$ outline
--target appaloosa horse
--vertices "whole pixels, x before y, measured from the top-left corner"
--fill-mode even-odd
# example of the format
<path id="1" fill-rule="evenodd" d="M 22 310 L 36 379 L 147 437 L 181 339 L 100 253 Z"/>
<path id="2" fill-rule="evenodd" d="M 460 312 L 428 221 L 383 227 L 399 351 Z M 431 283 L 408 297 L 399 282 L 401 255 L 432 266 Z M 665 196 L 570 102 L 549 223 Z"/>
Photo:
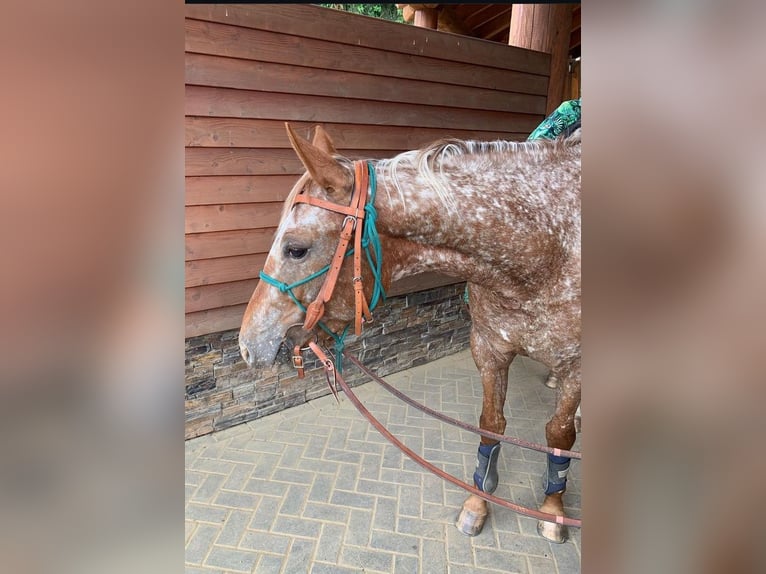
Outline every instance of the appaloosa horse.
<path id="1" fill-rule="evenodd" d="M 289 140 L 308 172 L 299 179 L 289 197 L 260 281 L 245 312 L 238 340 L 243 358 L 251 366 L 272 365 L 282 344 L 301 345 L 310 339 L 320 317 L 324 329 L 338 333 L 354 319 L 359 327 L 376 283 L 387 288 L 393 280 L 424 271 L 435 271 L 465 279 L 470 287 L 471 351 L 482 378 L 483 396 L 480 428 L 503 434 L 507 422 L 503 414 L 510 362 L 519 353 L 546 364 L 558 382 L 556 410 L 546 427 L 547 446 L 568 451 L 576 440 L 574 418 L 581 397 L 580 306 L 580 129 L 567 138 L 521 142 L 479 142 L 447 140 L 385 160 L 354 162 L 337 154 L 329 135 L 318 125 L 311 144 L 287 127 Z M 564 517 L 563 498 L 570 458 L 549 454 L 543 481 L 546 495 L 540 511 Z M 376 217 L 382 254 L 373 255 L 364 265 L 345 256 L 348 242 L 366 214 L 365 229 Z M 481 437 L 474 483 L 481 491 L 492 492 L 497 485 L 498 442 Z M 487 502 L 473 494 L 465 502 L 457 526 L 466 534 L 478 534 L 487 514 Z M 561 543 L 568 537 L 565 525 L 540 521 L 537 530 L 547 539 Z M 323 272 L 337 275 L 337 290 L 323 282 Z M 364 196 L 374 194 L 374 205 L 364 208 Z M 347 243 L 339 248 L 339 233 Z"/>

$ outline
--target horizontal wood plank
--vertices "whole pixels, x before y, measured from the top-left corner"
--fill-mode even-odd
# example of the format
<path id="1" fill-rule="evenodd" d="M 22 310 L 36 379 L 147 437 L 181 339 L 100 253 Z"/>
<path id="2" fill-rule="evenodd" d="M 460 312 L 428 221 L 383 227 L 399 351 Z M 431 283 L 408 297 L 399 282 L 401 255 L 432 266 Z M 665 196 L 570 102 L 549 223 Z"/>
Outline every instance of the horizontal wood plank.
<path id="1" fill-rule="evenodd" d="M 186 176 L 225 175 L 262 175 L 285 174 L 300 175 L 306 170 L 292 149 L 213 148 L 190 148 L 186 148 Z M 389 150 L 339 150 L 346 156 L 353 159 L 379 159 L 393 156 L 396 152 Z"/>
<path id="2" fill-rule="evenodd" d="M 408 150 L 417 149 L 440 138 L 453 137 L 460 139 L 485 140 L 505 139 L 510 140 L 521 140 L 526 138 L 526 134 L 495 131 L 463 130 L 440 128 L 417 128 L 397 126 L 371 126 L 342 123 L 324 123 L 323 126 L 331 137 L 337 148 Z M 190 116 L 186 118 L 186 146 L 199 147 L 289 148 L 290 144 L 286 133 L 285 122 L 272 120 L 199 117 Z M 316 122 L 290 122 L 291 127 L 300 135 L 308 139 L 312 136 Z"/>
<path id="3" fill-rule="evenodd" d="M 306 66 L 327 70 L 355 72 L 393 78 L 410 79 L 547 96 L 547 76 L 513 71 L 502 71 L 482 66 L 482 62 L 467 63 L 425 57 L 296 36 L 190 19 L 186 19 L 186 52 L 213 55 L 283 64 Z M 312 54 L 308 60 L 305 54 Z"/>
<path id="4" fill-rule="evenodd" d="M 200 233 L 220 231 L 227 231 L 241 229 L 252 229 L 273 228 L 277 226 L 283 206 L 283 202 L 276 202 L 272 203 L 238 204 L 195 206 L 186 206 L 185 211 L 185 233 Z"/>
<path id="5" fill-rule="evenodd" d="M 550 55 L 542 53 L 487 41 L 367 17 L 315 6 L 303 5 L 241 5 L 185 5 L 186 16 L 191 18 L 341 43 L 351 45 L 474 64 L 478 63 L 498 68 L 542 75 L 548 75 L 550 67 Z"/>
<path id="6" fill-rule="evenodd" d="M 236 305 L 248 302 L 259 280 L 254 279 L 219 284 L 190 287 L 185 290 L 185 307 L 186 313 L 194 312 Z"/>
<path id="7" fill-rule="evenodd" d="M 186 176 L 223 175 L 262 175 L 285 174 L 298 176 L 306 170 L 292 149 L 261 149 L 257 150 L 246 148 L 186 148 Z"/>
<path id="8" fill-rule="evenodd" d="M 241 324 L 247 304 L 233 306 L 190 313 L 185 315 L 185 336 L 186 338 L 233 329 L 238 329 Z"/>
<path id="9" fill-rule="evenodd" d="M 267 227 L 260 229 L 250 229 L 204 233 L 193 233 L 185 235 L 185 257 L 187 261 L 248 254 L 267 253 L 270 249 L 277 227 Z"/>
<path id="10" fill-rule="evenodd" d="M 257 278 L 267 258 L 267 254 L 248 255 L 190 261 L 185 262 L 185 287 L 191 287 L 223 283 Z"/>
<path id="11" fill-rule="evenodd" d="M 185 205 L 209 205 L 241 203 L 283 202 L 299 178 L 299 175 L 290 175 L 280 176 L 263 175 L 259 176 L 186 176 L 185 199 Z"/>
<path id="12" fill-rule="evenodd" d="M 446 126 L 458 130 L 497 131 L 530 134 L 544 118 L 544 114 L 529 114 L 479 111 L 450 107 L 357 100 L 353 105 L 341 98 L 292 94 L 283 94 L 202 86 L 186 86 L 185 113 L 189 116 L 235 117 L 287 121 L 301 121 L 321 123 L 350 123 L 355 124 L 442 128 Z"/>
<path id="13" fill-rule="evenodd" d="M 387 296 L 396 296 L 423 290 L 461 282 L 462 280 L 453 277 L 432 272 L 427 272 L 403 278 L 393 282 L 390 288 L 387 292 Z"/>
<path id="14" fill-rule="evenodd" d="M 449 106 L 479 110 L 540 114 L 545 114 L 546 96 L 507 92 L 453 85 L 329 70 L 197 54 L 186 53 L 186 84 L 281 93 L 327 96 L 352 100 L 365 100 Z"/>

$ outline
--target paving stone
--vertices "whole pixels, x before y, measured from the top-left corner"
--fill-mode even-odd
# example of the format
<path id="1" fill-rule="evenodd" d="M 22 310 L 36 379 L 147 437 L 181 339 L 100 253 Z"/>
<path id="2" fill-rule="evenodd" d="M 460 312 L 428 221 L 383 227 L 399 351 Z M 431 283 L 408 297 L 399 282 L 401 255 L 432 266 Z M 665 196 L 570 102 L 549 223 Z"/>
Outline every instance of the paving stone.
<path id="1" fill-rule="evenodd" d="M 509 552 L 505 552 L 479 547 L 475 547 L 475 562 L 477 567 L 493 570 L 517 574 L 527 574 L 527 562 L 525 557 Z"/>
<path id="2" fill-rule="evenodd" d="M 420 539 L 418 537 L 377 530 L 372 530 L 370 545 L 372 548 L 394 552 L 400 554 L 408 554 L 419 555 L 419 543 Z"/>
<path id="3" fill-rule="evenodd" d="M 374 509 L 375 497 L 369 495 L 352 492 L 337 490 L 333 490 L 330 500 L 332 504 L 357 508 L 368 509 Z"/>
<path id="4" fill-rule="evenodd" d="M 519 534 L 502 531 L 496 531 L 496 535 L 500 550 L 528 554 L 545 558 L 552 558 L 551 543 L 540 536 L 524 536 Z"/>
<path id="5" fill-rule="evenodd" d="M 422 489 L 418 487 L 401 485 L 399 488 L 399 495 L 397 499 L 398 503 L 398 514 L 404 516 L 409 516 L 420 517 L 421 515 Z"/>
<path id="6" fill-rule="evenodd" d="M 240 540 L 247 526 L 252 518 L 253 512 L 242 510 L 233 510 L 227 519 L 215 543 L 219 545 L 238 546 Z"/>
<path id="7" fill-rule="evenodd" d="M 448 559 L 450 563 L 474 565 L 474 561 L 473 550 L 471 542 L 471 538 L 461 533 L 455 527 L 447 529 L 447 551 Z"/>
<path id="8" fill-rule="evenodd" d="M 334 488 L 335 480 L 333 477 L 326 475 L 319 475 L 318 473 L 315 477 L 308 496 L 308 500 L 314 502 L 329 502 L 332 492 Z"/>
<path id="9" fill-rule="evenodd" d="M 544 558 L 533 556 L 527 556 L 528 568 L 530 574 L 569 574 L 565 572 L 559 573 L 556 567 L 555 561 L 551 558 Z M 577 571 L 579 573 L 579 567 Z"/>
<path id="10" fill-rule="evenodd" d="M 249 464 L 237 464 L 222 485 L 222 488 L 229 490 L 241 490 L 244 486 L 249 478 L 253 470 L 253 466 Z"/>
<path id="11" fill-rule="evenodd" d="M 283 499 L 283 502 L 279 510 L 279 514 L 300 516 L 305 506 L 308 492 L 308 487 L 306 486 L 291 484 L 288 488 L 287 492 Z"/>
<path id="12" fill-rule="evenodd" d="M 386 552 L 351 546 L 345 546 L 341 552 L 341 564 L 353 567 L 362 568 L 364 572 L 377 571 L 377 572 L 390 573 L 393 568 L 393 554 Z"/>
<path id="13" fill-rule="evenodd" d="M 315 554 L 315 560 L 326 562 L 337 563 L 342 545 L 346 527 L 338 524 L 323 523 Z"/>
<path id="14" fill-rule="evenodd" d="M 254 530 L 270 531 L 277 515 L 278 509 L 282 502 L 280 498 L 270 497 L 263 497 L 259 503 L 251 521 L 247 527 Z"/>
<path id="15" fill-rule="evenodd" d="M 238 547 L 244 549 L 281 555 L 285 555 L 289 547 L 291 540 L 289 536 L 259 532 L 246 531 Z"/>
<path id="16" fill-rule="evenodd" d="M 349 509 L 335 505 L 310 502 L 306 504 L 302 514 L 303 517 L 312 519 L 321 520 L 327 522 L 336 522 L 345 524 L 348 520 L 349 513 Z"/>
<path id="17" fill-rule="evenodd" d="M 211 551 L 205 563 L 207 565 L 226 569 L 238 572 L 250 572 L 252 571 L 259 556 L 257 553 L 221 547 L 214 547 Z"/>
<path id="18" fill-rule="evenodd" d="M 553 546 L 536 534 L 536 521 L 492 505 L 485 530 L 474 539 L 458 533 L 453 523 L 467 493 L 433 476 L 398 451 L 357 413 L 345 397 L 337 407 L 331 397 L 324 397 L 277 414 L 186 443 L 186 532 L 187 572 L 315 573 L 496 574 L 503 572 L 578 574 L 580 566 L 580 530 L 570 529 L 570 542 Z M 361 385 L 355 389 L 367 406 L 409 446 L 463 480 L 470 480 L 475 463 L 476 435 L 435 421 L 398 401 L 376 385 Z M 465 421 L 476 422 L 481 404 L 481 384 L 468 351 L 390 378 L 404 392 Z M 555 395 L 514 362 L 505 414 L 509 421 L 507 432 L 533 441 L 544 442 L 544 426 L 552 411 Z M 500 480 L 496 495 L 536 508 L 542 499 L 540 477 L 545 467 L 544 456 L 504 444 L 499 466 Z M 574 466 L 565 503 L 579 516 L 581 481 Z"/>
<path id="19" fill-rule="evenodd" d="M 196 529 L 198 525 L 196 522 L 189 520 L 185 520 L 185 543 L 189 543 L 188 542 Z"/>
<path id="20" fill-rule="evenodd" d="M 199 567 L 191 566 L 187 564 L 184 569 L 184 574 L 226 574 L 226 572 L 220 569 L 204 568 Z"/>
<path id="21" fill-rule="evenodd" d="M 375 481 L 361 479 L 357 481 L 355 490 L 360 493 L 367 494 L 372 494 L 381 497 L 395 498 L 397 495 L 397 489 L 396 485 L 375 480 Z"/>
<path id="22" fill-rule="evenodd" d="M 314 473 L 297 469 L 277 468 L 272 475 L 271 480 L 281 482 L 308 485 L 312 484 Z"/>
<path id="23" fill-rule="evenodd" d="M 551 544 L 551 549 L 559 572 L 567 574 L 571 572 L 575 573 L 580 572 L 580 557 L 577 552 L 575 547 L 571 542 L 563 544 Z M 570 529 L 571 534 L 572 529 Z"/>
<path id="24" fill-rule="evenodd" d="M 340 566 L 334 563 L 330 564 L 319 562 L 315 562 L 312 567 L 310 574 L 364 574 L 364 569 L 362 568 L 346 567 Z"/>
<path id="25" fill-rule="evenodd" d="M 300 536 L 318 538 L 321 527 L 321 522 L 317 521 L 300 518 L 296 518 L 284 516 L 278 516 L 275 521 L 272 529 L 274 532 L 288 534 L 294 536 Z"/>
<path id="26" fill-rule="evenodd" d="M 257 566 L 254 571 L 254 574 L 275 574 L 281 571 L 284 559 L 280 556 L 264 554 L 260 556 Z"/>
<path id="27" fill-rule="evenodd" d="M 230 511 L 229 509 L 213 507 L 200 504 L 191 503 L 186 506 L 186 518 L 192 520 L 200 522 L 221 523 L 226 519 Z"/>
<path id="28" fill-rule="evenodd" d="M 373 526 L 378 529 L 392 532 L 395 530 L 396 520 L 396 510 L 397 504 L 395 499 L 379 497 L 377 497 L 374 513 Z"/>
<path id="29" fill-rule="evenodd" d="M 297 573 L 308 572 L 310 569 L 316 542 L 312 540 L 302 539 L 294 539 L 288 554 L 285 566 L 285 572 L 293 572 Z"/>
<path id="30" fill-rule="evenodd" d="M 274 481 L 258 479 L 252 479 L 248 481 L 243 489 L 246 492 L 250 493 L 274 496 L 282 496 L 287 492 L 288 485 Z"/>
<path id="31" fill-rule="evenodd" d="M 335 486 L 336 489 L 350 491 L 355 491 L 356 489 L 359 466 L 358 464 L 340 464 L 336 477 Z"/>
<path id="32" fill-rule="evenodd" d="M 395 555 L 394 560 L 394 567 L 393 574 L 414 574 L 418 572 L 419 566 L 419 561 L 417 557 L 402 555 Z"/>
<path id="33" fill-rule="evenodd" d="M 422 574 L 441 574 L 447 571 L 447 553 L 445 547 L 444 542 L 438 542 L 433 540 L 425 539 L 422 542 Z"/>
<path id="34" fill-rule="evenodd" d="M 397 533 L 425 538 L 431 538 L 437 540 L 444 540 L 444 534 L 445 526 L 443 521 L 435 522 L 437 521 L 426 520 L 407 517 L 398 517 L 396 529 Z"/>
<path id="35" fill-rule="evenodd" d="M 260 500 L 260 497 L 238 492 L 224 491 L 220 491 L 215 499 L 214 504 L 218 506 L 223 506 L 241 509 L 254 509 Z"/>
<path id="36" fill-rule="evenodd" d="M 360 546 L 368 546 L 371 532 L 371 523 L 372 519 L 371 512 L 357 509 L 352 509 L 350 512 L 348 527 L 346 531 L 344 540 L 345 544 Z"/>
<path id="37" fill-rule="evenodd" d="M 212 547 L 215 539 L 218 535 L 221 529 L 210 525 L 200 524 L 195 531 L 185 549 L 185 561 L 194 564 L 202 564 L 205 558 Z"/>

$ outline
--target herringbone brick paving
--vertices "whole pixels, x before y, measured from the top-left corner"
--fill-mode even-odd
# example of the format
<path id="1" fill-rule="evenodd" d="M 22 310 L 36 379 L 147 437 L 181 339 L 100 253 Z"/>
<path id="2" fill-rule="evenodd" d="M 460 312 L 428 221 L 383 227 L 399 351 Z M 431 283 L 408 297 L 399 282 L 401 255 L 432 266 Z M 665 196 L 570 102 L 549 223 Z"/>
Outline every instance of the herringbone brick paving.
<path id="1" fill-rule="evenodd" d="M 186 571 L 190 573 L 252 572 L 271 574 L 332 573 L 470 574 L 508 572 L 538 574 L 580 572 L 580 530 L 570 528 L 570 540 L 563 545 L 551 544 L 537 535 L 535 520 L 493 506 L 483 532 L 473 539 L 458 532 L 452 524 L 466 495 L 463 491 L 438 479 L 400 453 L 370 426 L 343 395 L 339 406 L 330 395 L 244 425 L 186 442 Z M 473 473 L 478 436 L 438 422 L 397 400 L 372 381 L 354 389 L 372 413 L 413 450 L 466 482 Z M 480 413 L 482 385 L 468 350 L 455 355 L 387 377 L 388 381 L 410 396 L 453 417 L 475 423 Z M 542 384 L 546 369 L 534 361 L 518 356 L 511 368 L 506 414 L 507 434 L 544 443 L 544 425 L 552 412 L 556 393 Z M 505 444 L 499 460 L 500 484 L 494 494 L 535 509 L 542 500 L 541 478 L 545 467 L 545 455 Z M 580 463 L 573 461 L 565 500 L 570 516 L 580 516 Z"/>

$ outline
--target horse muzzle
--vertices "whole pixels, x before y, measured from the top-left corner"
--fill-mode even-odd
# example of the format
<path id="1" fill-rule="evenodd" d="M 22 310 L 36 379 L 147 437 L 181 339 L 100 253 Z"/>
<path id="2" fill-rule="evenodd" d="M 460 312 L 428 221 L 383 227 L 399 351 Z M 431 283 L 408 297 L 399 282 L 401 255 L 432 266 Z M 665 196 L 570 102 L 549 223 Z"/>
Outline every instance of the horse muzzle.
<path id="1" fill-rule="evenodd" d="M 283 337 L 250 336 L 244 331 L 240 331 L 239 344 L 240 354 L 247 365 L 252 368 L 264 368 L 274 365 L 281 356 L 280 349 L 285 348 L 290 350 L 296 345 L 303 345 L 314 336 L 313 331 L 307 331 L 302 328 L 303 323 L 297 323 L 290 326 Z M 285 363 L 289 360 L 285 353 Z"/>

